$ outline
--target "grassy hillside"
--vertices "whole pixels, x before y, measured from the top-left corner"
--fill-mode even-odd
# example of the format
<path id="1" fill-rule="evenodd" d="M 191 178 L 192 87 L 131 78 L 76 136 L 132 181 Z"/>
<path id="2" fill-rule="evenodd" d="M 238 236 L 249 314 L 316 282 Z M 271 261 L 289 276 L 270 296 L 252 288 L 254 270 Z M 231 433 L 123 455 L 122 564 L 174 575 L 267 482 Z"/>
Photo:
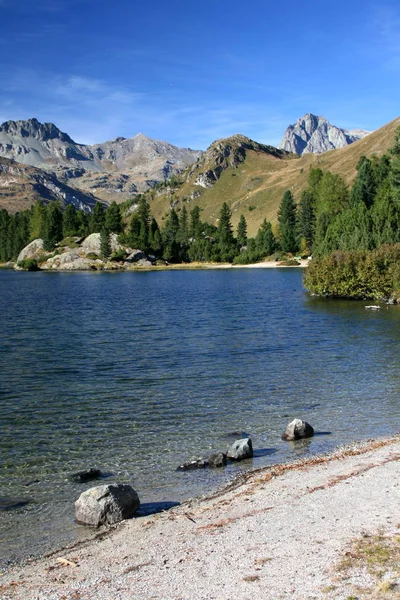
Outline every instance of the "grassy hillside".
<path id="1" fill-rule="evenodd" d="M 226 201 L 232 211 L 232 221 L 235 228 L 242 213 L 245 217 L 248 225 L 248 233 L 253 236 L 264 218 L 276 222 L 277 211 L 285 190 L 290 189 L 298 201 L 307 184 L 307 180 L 310 169 L 317 167 L 340 174 L 349 185 L 354 179 L 358 162 L 361 156 L 382 155 L 392 145 L 395 131 L 400 122 L 399 117 L 383 127 L 349 146 L 318 155 L 308 154 L 301 157 L 277 151 L 269 147 L 254 143 L 240 135 L 216 142 L 209 148 L 203 158 L 191 169 L 186 172 L 183 185 L 153 193 L 150 202 L 153 214 L 161 224 L 171 204 L 178 210 L 185 203 L 189 211 L 197 204 L 203 209 L 202 219 L 216 224 L 222 203 Z M 211 187 L 205 188 L 195 183 L 200 174 L 221 167 L 221 163 L 225 167 L 217 181 Z M 231 150 L 243 144 L 243 140 L 247 140 L 249 148 L 245 149 L 242 163 L 226 157 L 228 145 Z"/>

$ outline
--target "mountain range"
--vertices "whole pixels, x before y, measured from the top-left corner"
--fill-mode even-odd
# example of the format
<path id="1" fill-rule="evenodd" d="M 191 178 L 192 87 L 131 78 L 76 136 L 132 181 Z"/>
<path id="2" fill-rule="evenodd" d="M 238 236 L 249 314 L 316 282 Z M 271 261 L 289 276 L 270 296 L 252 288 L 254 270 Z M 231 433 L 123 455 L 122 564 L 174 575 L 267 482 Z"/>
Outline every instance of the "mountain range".
<path id="1" fill-rule="evenodd" d="M 90 210 L 96 200 L 120 202 L 142 191 L 146 193 L 151 206 L 152 213 L 160 223 L 173 205 L 178 210 L 186 203 L 188 210 L 197 204 L 202 210 L 202 219 L 216 223 L 222 203 L 227 202 L 232 211 L 232 222 L 235 227 L 241 214 L 245 215 L 250 235 L 254 234 L 264 218 L 274 222 L 284 190 L 290 189 L 297 199 L 306 186 L 309 169 L 317 166 L 338 173 L 350 184 L 356 173 L 356 166 L 361 155 L 382 154 L 392 145 L 395 130 L 399 124 L 397 119 L 380 129 L 355 141 L 349 137 L 347 145 L 329 152 L 315 153 L 318 148 L 314 143 L 309 145 L 309 150 L 296 153 L 259 143 L 239 134 L 214 142 L 205 152 L 178 148 L 167 143 L 152 140 L 141 134 L 129 139 L 121 138 L 91 146 L 78 144 L 52 124 L 41 124 L 35 118 L 27 121 L 9 121 L 0 126 L 0 172 L 0 206 L 12 212 L 27 208 L 38 198 L 49 201 L 57 199 Z M 313 126 L 321 124 L 319 139 L 325 130 L 333 132 L 326 119 L 308 114 L 298 121 L 304 124 L 303 130 L 312 137 L 318 129 Z M 325 144 L 343 143 L 343 138 L 328 135 Z"/>
<path id="2" fill-rule="evenodd" d="M 122 201 L 150 188 L 159 181 L 163 181 L 180 172 L 202 155 L 201 151 L 177 147 L 166 142 L 153 140 L 141 134 L 128 139 L 121 137 L 114 140 L 95 145 L 85 145 L 74 142 L 68 134 L 62 132 L 52 123 L 40 123 L 36 118 L 24 121 L 7 121 L 0 126 L 0 157 L 10 159 L 29 166 L 39 168 L 54 175 L 65 185 L 71 186 L 104 201 L 118 200 Z"/>

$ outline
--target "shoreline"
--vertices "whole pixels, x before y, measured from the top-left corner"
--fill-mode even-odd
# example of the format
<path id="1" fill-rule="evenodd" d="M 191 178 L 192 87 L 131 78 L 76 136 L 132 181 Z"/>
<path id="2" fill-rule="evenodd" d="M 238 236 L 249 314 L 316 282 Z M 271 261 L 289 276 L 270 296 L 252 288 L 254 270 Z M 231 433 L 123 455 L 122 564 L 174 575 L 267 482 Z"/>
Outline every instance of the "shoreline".
<path id="1" fill-rule="evenodd" d="M 143 266 L 133 266 L 128 269 L 124 268 L 106 269 L 76 269 L 77 272 L 98 272 L 102 271 L 107 272 L 131 272 L 175 270 L 202 270 L 225 269 L 258 268 L 306 268 L 309 264 L 309 259 L 299 259 L 297 265 L 293 265 L 281 264 L 285 261 L 265 261 L 243 265 L 239 265 L 231 263 L 213 263 L 203 262 L 184 263 L 163 265 Z M 45 272 L 71 272 L 71 269 L 64 269 L 58 268 L 56 269 L 38 269 L 38 271 Z M 16 270 L 25 271 L 22 269 L 15 269 L 15 263 L 12 265 L 1 263 L 0 269 L 7 270 Z"/>
<path id="2" fill-rule="evenodd" d="M 227 485 L 205 496 L 189 500 L 170 510 L 150 516 L 130 519 L 105 530 L 89 533 L 87 539 L 5 570 L 0 587 L 5 599 L 92 598 L 91 591 L 96 588 L 96 600 L 132 600 L 132 592 L 143 598 L 176 599 L 209 598 L 228 599 L 239 592 L 244 599 L 261 593 L 265 583 L 273 594 L 261 596 L 266 598 L 285 597 L 303 598 L 306 593 L 312 593 L 314 597 L 337 597 L 319 594 L 320 582 L 330 579 L 326 569 L 350 540 L 364 531 L 372 532 L 383 525 L 396 526 L 389 521 L 399 500 L 400 472 L 392 472 L 396 462 L 400 460 L 400 435 L 387 438 L 350 443 L 328 454 L 314 456 L 288 463 L 253 469 L 236 477 Z M 281 561 L 292 563 L 295 572 L 282 568 Z M 322 546 L 331 551 L 328 558 L 319 556 Z M 304 563 L 302 568 L 295 569 L 298 563 Z M 292 585 L 296 591 L 287 594 Z"/>

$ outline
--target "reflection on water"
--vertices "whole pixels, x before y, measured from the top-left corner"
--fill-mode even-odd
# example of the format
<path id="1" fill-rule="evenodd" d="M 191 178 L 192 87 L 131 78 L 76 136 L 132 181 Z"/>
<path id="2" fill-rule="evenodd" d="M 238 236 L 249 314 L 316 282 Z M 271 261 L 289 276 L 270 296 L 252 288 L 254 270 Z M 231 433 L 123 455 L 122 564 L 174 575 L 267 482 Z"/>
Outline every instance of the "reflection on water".
<path id="1" fill-rule="evenodd" d="M 26 273 L 0 272 L 0 375 L 0 497 L 32 500 L 26 506 L 0 513 L 0 562 L 38 552 L 88 533 L 74 522 L 73 503 L 82 491 L 97 483 L 72 483 L 70 474 L 93 467 L 114 475 L 106 481 L 132 482 L 144 504 L 174 502 L 218 487 L 242 470 L 322 452 L 348 441 L 393 433 L 398 429 L 400 308 L 369 312 L 361 302 L 339 302 L 310 298 L 302 289 L 300 270 L 244 270 L 137 273 Z M 183 462 L 226 449 L 235 438 L 250 435 L 257 454 L 253 460 L 230 465 L 225 469 L 176 472 L 176 467 Z M 294 417 L 306 418 L 318 432 L 332 432 L 294 446 L 279 439 L 288 421 Z"/>

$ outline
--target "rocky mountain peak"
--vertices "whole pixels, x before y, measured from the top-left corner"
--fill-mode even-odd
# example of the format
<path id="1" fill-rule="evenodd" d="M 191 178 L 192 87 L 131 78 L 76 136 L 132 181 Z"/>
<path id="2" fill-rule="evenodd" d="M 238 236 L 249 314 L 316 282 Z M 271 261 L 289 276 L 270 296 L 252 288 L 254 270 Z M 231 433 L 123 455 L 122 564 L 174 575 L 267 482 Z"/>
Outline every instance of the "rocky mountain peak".
<path id="1" fill-rule="evenodd" d="M 14 136 L 18 136 L 22 138 L 34 138 L 41 141 L 46 141 L 56 139 L 58 139 L 63 142 L 74 144 L 73 140 L 68 135 L 64 133 L 53 124 L 51 123 L 40 123 L 35 117 L 27 120 L 20 120 L 16 121 L 10 120 L 0 125 L 0 132 Z"/>
<path id="2" fill-rule="evenodd" d="M 358 129 L 350 131 L 343 129 L 331 124 L 324 116 L 317 116 L 311 113 L 307 113 L 293 125 L 289 125 L 279 146 L 279 148 L 298 154 L 313 153 L 321 153 L 346 146 L 368 135 L 368 131 Z"/>

